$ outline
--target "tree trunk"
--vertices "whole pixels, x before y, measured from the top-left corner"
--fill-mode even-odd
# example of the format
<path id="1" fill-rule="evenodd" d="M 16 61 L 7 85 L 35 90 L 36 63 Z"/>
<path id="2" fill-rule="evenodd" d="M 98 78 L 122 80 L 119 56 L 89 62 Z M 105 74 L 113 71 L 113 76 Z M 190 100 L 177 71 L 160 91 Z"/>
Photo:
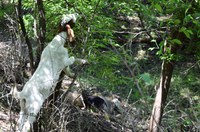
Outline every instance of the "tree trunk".
<path id="1" fill-rule="evenodd" d="M 28 49 L 29 56 L 30 62 L 31 73 L 33 73 L 35 69 L 34 68 L 34 62 L 33 55 L 32 46 L 28 37 L 25 26 L 22 15 L 22 1 L 20 0 L 18 0 L 18 4 L 16 9 L 16 13 L 19 20 L 19 22 L 23 35 L 23 36 L 25 39 Z"/>
<path id="2" fill-rule="evenodd" d="M 43 0 L 35 0 L 35 4 L 34 19 L 34 28 L 35 36 L 37 40 L 38 43 L 37 44 L 36 58 L 35 63 L 35 69 L 37 68 L 40 61 L 40 59 L 42 52 L 44 48 L 45 40 L 46 29 L 46 25 L 45 12 L 43 4 Z M 40 119 L 36 122 L 34 122 L 33 127 L 34 132 L 38 132 L 41 131 L 41 119 L 39 118 Z"/>
<path id="3" fill-rule="evenodd" d="M 42 52 L 44 48 L 45 41 L 46 27 L 45 11 L 44 9 L 43 2 L 42 0 L 35 0 L 35 25 L 34 23 L 35 27 L 34 25 L 35 31 L 35 35 L 38 41 L 37 49 L 36 60 L 35 67 L 37 68 L 38 65 L 40 61 L 40 57 Z"/>
<path id="4" fill-rule="evenodd" d="M 162 67 L 160 83 L 156 96 L 153 108 L 152 113 L 150 120 L 149 129 L 150 132 L 158 132 L 160 123 L 161 123 L 161 120 L 166 100 L 170 85 L 172 75 L 173 71 L 173 62 L 171 61 L 163 60 Z"/>
<path id="5" fill-rule="evenodd" d="M 49 106 L 52 107 L 52 104 L 57 105 L 55 103 L 58 98 L 58 97 L 60 93 L 61 92 L 59 92 L 62 86 L 62 82 L 65 75 L 64 71 L 62 71 L 59 77 L 59 80 L 57 84 L 56 85 L 54 92 L 51 96 L 48 97 L 48 101 L 51 102 Z"/>

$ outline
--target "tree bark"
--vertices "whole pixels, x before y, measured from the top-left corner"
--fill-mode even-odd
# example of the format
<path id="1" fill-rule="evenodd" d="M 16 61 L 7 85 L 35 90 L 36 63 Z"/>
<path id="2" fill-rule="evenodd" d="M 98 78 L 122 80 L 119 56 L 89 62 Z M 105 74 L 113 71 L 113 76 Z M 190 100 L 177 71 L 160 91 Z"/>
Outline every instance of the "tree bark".
<path id="1" fill-rule="evenodd" d="M 35 0 L 35 22 L 36 20 L 35 27 L 35 35 L 37 39 L 38 43 L 37 48 L 36 60 L 35 67 L 37 68 L 38 65 L 40 61 L 40 57 L 45 45 L 45 41 L 46 27 L 45 11 L 44 9 L 43 2 L 42 0 Z"/>
<path id="2" fill-rule="evenodd" d="M 34 64 L 33 53 L 32 44 L 31 44 L 29 39 L 27 33 L 23 19 L 22 14 L 22 0 L 18 0 L 18 4 L 16 10 L 17 18 L 18 16 L 20 26 L 23 34 L 23 36 L 25 39 L 28 49 L 29 56 L 30 62 L 31 73 L 33 74 L 34 70 L 35 70 L 34 68 Z"/>
<path id="3" fill-rule="evenodd" d="M 153 108 L 152 113 L 150 120 L 149 129 L 150 132 L 158 132 L 160 123 L 161 123 L 161 119 L 162 117 L 163 111 L 167 97 L 167 96 L 169 89 L 172 75 L 173 71 L 173 62 L 171 61 L 163 60 L 162 67 L 160 83 L 156 96 Z"/>
<path id="4" fill-rule="evenodd" d="M 35 64 L 35 68 L 36 70 L 39 64 L 41 55 L 44 48 L 45 40 L 46 29 L 46 25 L 45 12 L 43 4 L 43 0 L 35 0 L 35 4 L 34 19 L 34 28 L 35 36 L 37 40 L 38 43 L 37 44 L 36 57 Z M 40 119 L 36 122 L 34 122 L 33 126 L 33 130 L 36 132 L 41 131 L 41 119 L 39 118 Z"/>
<path id="5" fill-rule="evenodd" d="M 57 105 L 55 103 L 58 98 L 58 97 L 60 93 L 61 92 L 59 92 L 62 86 L 62 82 L 65 75 L 64 71 L 62 71 L 59 77 L 59 81 L 56 85 L 54 92 L 51 96 L 48 97 L 48 101 L 51 102 L 49 106 L 52 107 L 52 104 Z"/>

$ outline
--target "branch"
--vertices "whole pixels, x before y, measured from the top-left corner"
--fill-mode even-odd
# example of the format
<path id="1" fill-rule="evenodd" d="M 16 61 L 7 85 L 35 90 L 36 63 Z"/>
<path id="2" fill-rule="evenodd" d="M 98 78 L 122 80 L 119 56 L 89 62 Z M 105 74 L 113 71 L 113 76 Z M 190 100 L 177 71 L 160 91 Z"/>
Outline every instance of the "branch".
<path id="1" fill-rule="evenodd" d="M 116 48 L 116 47 L 112 45 L 112 42 L 110 42 L 110 44 L 114 50 L 121 59 L 126 67 L 129 71 L 131 75 L 131 76 L 136 84 L 136 85 L 141 96 L 143 96 L 143 93 L 140 87 L 137 79 L 133 79 L 135 78 L 134 70 L 131 70 L 131 69 L 127 62 L 126 58 L 123 58 L 119 52 Z"/>
<path id="2" fill-rule="evenodd" d="M 153 38 L 150 33 L 145 27 L 144 20 L 143 22 L 142 16 L 140 12 L 137 12 L 139 18 L 142 26 L 146 31 L 147 35 L 151 38 L 149 39 L 153 39 Z"/>

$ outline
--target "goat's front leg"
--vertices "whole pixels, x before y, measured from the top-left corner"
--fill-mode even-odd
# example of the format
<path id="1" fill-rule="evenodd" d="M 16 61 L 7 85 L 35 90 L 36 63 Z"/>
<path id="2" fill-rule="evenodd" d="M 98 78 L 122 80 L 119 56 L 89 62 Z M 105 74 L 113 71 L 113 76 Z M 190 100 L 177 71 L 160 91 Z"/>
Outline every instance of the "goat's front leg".
<path id="1" fill-rule="evenodd" d="M 75 64 L 76 63 L 84 65 L 88 63 L 88 61 L 84 59 L 76 58 L 75 60 Z"/>
<path id="2" fill-rule="evenodd" d="M 67 76 L 72 77 L 74 77 L 75 74 L 71 72 L 69 66 L 73 64 L 75 62 L 75 58 L 73 56 L 69 58 L 65 61 L 65 66 L 66 66 L 63 70 Z"/>
<path id="3" fill-rule="evenodd" d="M 66 66 L 72 65 L 75 61 L 75 58 L 73 56 L 64 60 L 65 62 L 64 61 L 65 65 Z"/>
<path id="4" fill-rule="evenodd" d="M 70 57 L 67 61 L 69 61 L 66 63 L 70 64 L 71 62 L 71 64 L 76 63 L 81 64 L 83 65 L 88 63 L 87 60 L 77 58 L 75 59 L 74 57 Z M 63 69 L 63 70 L 67 76 L 68 76 L 72 78 L 76 75 L 72 72 L 71 71 L 69 67 L 70 66 L 68 66 Z M 72 62 L 73 62 L 74 63 L 72 63 Z"/>
<path id="5" fill-rule="evenodd" d="M 63 69 L 63 70 L 67 76 L 71 77 L 72 79 L 75 75 L 75 74 L 71 72 L 70 68 L 68 67 L 70 66 L 68 66 Z"/>

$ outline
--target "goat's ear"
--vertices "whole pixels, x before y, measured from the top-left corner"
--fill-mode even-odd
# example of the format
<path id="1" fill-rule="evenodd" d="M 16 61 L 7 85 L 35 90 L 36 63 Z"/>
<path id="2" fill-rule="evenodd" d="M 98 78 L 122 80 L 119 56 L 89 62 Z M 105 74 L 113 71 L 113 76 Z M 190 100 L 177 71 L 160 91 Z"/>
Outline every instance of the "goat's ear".
<path id="1" fill-rule="evenodd" d="M 66 25 L 67 32 L 67 36 L 69 40 L 69 42 L 72 42 L 73 41 L 75 36 L 74 37 L 74 32 L 69 24 Z"/>
<path id="2" fill-rule="evenodd" d="M 70 42 L 74 41 L 75 35 L 74 37 L 74 33 L 72 29 L 70 29 L 68 30 L 69 34 L 68 32 L 69 42 Z"/>

